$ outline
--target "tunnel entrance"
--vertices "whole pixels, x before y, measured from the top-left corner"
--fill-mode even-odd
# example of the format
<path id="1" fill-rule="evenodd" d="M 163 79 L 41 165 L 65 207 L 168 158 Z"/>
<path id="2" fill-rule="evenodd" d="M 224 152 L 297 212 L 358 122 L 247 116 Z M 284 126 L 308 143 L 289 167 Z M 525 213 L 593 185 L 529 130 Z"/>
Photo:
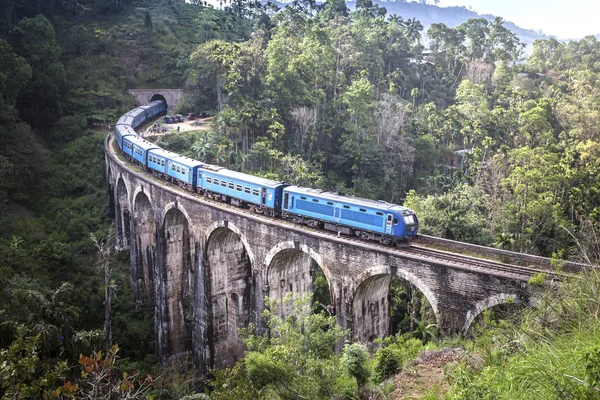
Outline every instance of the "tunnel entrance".
<path id="1" fill-rule="evenodd" d="M 382 338 L 400 333 L 408 333 L 420 339 L 429 340 L 435 335 L 436 318 L 435 313 L 425 296 L 410 282 L 395 276 L 384 274 L 369 277 L 357 288 L 353 300 L 353 340 L 365 343 L 371 343 L 377 338 Z"/>
<path id="2" fill-rule="evenodd" d="M 312 296 L 312 305 L 316 312 L 330 313 L 331 295 L 329 288 L 329 284 L 321 267 L 310 255 L 301 250 L 291 249 L 284 249 L 275 255 L 270 264 L 268 270 L 269 298 L 277 305 L 277 312 L 280 317 L 284 318 L 290 315 L 293 309 L 293 302 L 308 294 Z"/>
<path id="3" fill-rule="evenodd" d="M 160 100 L 164 101 L 167 106 L 167 110 L 169 106 L 169 105 L 166 100 L 164 96 L 160 94 L 155 94 L 151 97 L 150 102 L 151 102 L 155 101 Z"/>
<path id="4" fill-rule="evenodd" d="M 210 236 L 206 248 L 206 258 L 205 263 L 208 267 L 210 272 L 211 332 L 214 368 L 222 368 L 232 365 L 243 356 L 244 346 L 239 334 L 239 329 L 247 327 L 250 322 L 251 314 L 251 303 L 253 288 L 251 262 L 244 245 L 238 234 L 227 228 L 218 228 Z"/>

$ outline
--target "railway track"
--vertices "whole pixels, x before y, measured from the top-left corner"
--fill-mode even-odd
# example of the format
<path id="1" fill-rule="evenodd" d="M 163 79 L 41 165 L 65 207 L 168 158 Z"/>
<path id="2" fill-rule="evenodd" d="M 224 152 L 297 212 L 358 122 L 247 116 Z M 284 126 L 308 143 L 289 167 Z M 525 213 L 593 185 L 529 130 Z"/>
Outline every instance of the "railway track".
<path id="1" fill-rule="evenodd" d="M 213 207 L 227 210 L 233 213 L 242 214 L 253 218 L 262 220 L 266 223 L 286 226 L 292 229 L 310 233 L 314 235 L 327 238 L 332 241 L 338 241 L 349 242 L 364 248 L 399 255 L 414 260 L 478 272 L 485 274 L 507 277 L 526 282 L 533 274 L 544 273 L 552 279 L 561 279 L 560 275 L 548 270 L 502 263 L 446 251 L 432 249 L 414 244 L 403 247 L 394 247 L 376 242 L 368 241 L 354 237 L 344 235 L 340 236 L 334 232 L 314 228 L 304 225 L 300 225 L 284 219 L 267 216 L 217 200 L 208 197 L 185 189 L 180 186 L 169 181 L 160 179 L 140 168 L 132 168 L 127 164 L 127 168 L 153 181 Z M 126 163 L 116 155 L 112 146 L 113 141 L 112 136 L 108 139 L 109 149 L 114 158 L 125 165 Z"/>

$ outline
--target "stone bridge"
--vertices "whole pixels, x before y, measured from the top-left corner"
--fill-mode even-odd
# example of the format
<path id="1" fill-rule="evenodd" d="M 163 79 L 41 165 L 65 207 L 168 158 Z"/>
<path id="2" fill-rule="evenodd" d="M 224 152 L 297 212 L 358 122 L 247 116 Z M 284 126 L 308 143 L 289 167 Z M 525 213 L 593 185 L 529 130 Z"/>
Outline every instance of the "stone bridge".
<path id="1" fill-rule="evenodd" d="M 149 102 L 157 100 L 161 100 L 165 101 L 169 110 L 171 110 L 175 108 L 182 98 L 184 93 L 184 89 L 129 89 L 128 92 L 135 97 L 139 104 L 142 105 L 148 104 Z"/>
<path id="2" fill-rule="evenodd" d="M 297 295 L 312 291 L 311 265 L 318 264 L 327 279 L 331 297 L 331 310 L 341 327 L 349 329 L 353 340 L 365 342 L 388 335 L 389 327 L 388 291 L 391 277 L 396 276 L 411 283 L 427 298 L 436 316 L 438 327 L 443 333 L 466 332 L 476 316 L 486 309 L 507 301 L 526 302 L 529 298 L 529 287 L 524 279 L 508 278 L 500 275 L 406 256 L 392 248 L 378 247 L 311 230 L 283 221 L 247 213 L 229 206 L 214 203 L 175 187 L 169 186 L 116 157 L 110 140 L 106 146 L 106 170 L 111 208 L 116 220 L 118 248 L 129 249 L 131 258 L 131 281 L 137 301 L 154 306 L 156 339 L 159 358 L 163 362 L 173 356 L 191 354 L 198 368 L 205 373 L 208 368 L 230 365 L 243 355 L 243 347 L 237 330 L 253 322 L 257 333 L 267 332 L 261 314 L 265 307 L 264 297 L 280 298 L 289 293 Z"/>

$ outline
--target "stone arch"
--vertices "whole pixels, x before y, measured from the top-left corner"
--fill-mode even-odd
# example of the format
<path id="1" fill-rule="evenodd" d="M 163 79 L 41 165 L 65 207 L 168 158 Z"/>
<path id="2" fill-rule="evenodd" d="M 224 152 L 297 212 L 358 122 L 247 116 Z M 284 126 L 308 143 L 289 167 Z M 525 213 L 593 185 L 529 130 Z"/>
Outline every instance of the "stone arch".
<path id="1" fill-rule="evenodd" d="M 160 100 L 164 101 L 167 106 L 168 109 L 169 105 L 169 104 L 166 99 L 162 94 L 161 94 L 158 93 L 151 96 L 149 102 L 151 102 L 155 101 Z"/>
<path id="2" fill-rule="evenodd" d="M 267 274 L 267 283 L 269 290 L 268 294 L 270 298 L 277 299 L 282 299 L 290 292 L 293 297 L 313 292 L 313 285 L 311 271 L 311 265 L 314 260 L 325 276 L 329 288 L 330 300 L 330 304 L 335 304 L 335 294 L 332 289 L 330 272 L 322 256 L 313 249 L 305 244 L 293 241 L 280 242 L 272 248 L 265 258 L 265 263 Z M 290 312 L 289 306 L 282 306 L 279 311 L 282 316 Z"/>
<path id="3" fill-rule="evenodd" d="M 467 335 L 470 327 L 474 320 L 485 310 L 504 303 L 510 299 L 516 303 L 520 302 L 519 301 L 519 296 L 515 294 L 500 293 L 489 297 L 480 301 L 476 303 L 475 307 L 467 312 L 464 325 L 463 324 L 462 333 L 463 335 Z"/>
<path id="4" fill-rule="evenodd" d="M 247 241 L 238 234 L 239 230 L 229 223 L 219 223 L 206 239 L 204 258 L 204 264 L 208 270 L 209 282 L 209 301 L 211 305 L 210 320 L 211 329 L 209 335 L 212 339 L 212 351 L 215 368 L 222 368 L 231 365 L 243 356 L 244 346 L 238 332 L 239 328 L 247 327 L 251 321 L 253 309 L 257 308 L 253 304 L 255 288 L 251 260 L 248 250 Z"/>
<path id="5" fill-rule="evenodd" d="M 192 261 L 193 237 L 189 220 L 184 210 L 176 206 L 166 207 L 160 237 L 162 253 L 161 258 L 162 291 L 159 295 L 163 296 L 162 303 L 164 310 L 157 310 L 158 313 L 164 315 L 163 320 L 166 324 L 164 335 L 166 337 L 165 348 L 167 355 L 180 354 L 191 350 L 191 337 L 193 317 L 193 292 L 194 272 Z"/>
<path id="6" fill-rule="evenodd" d="M 116 232 L 116 246 L 118 250 L 127 249 L 129 245 L 131 225 L 130 226 L 131 219 L 129 195 L 130 192 L 127 184 L 120 173 L 117 181 L 117 185 L 115 189 L 115 210 Z"/>
<path id="7" fill-rule="evenodd" d="M 250 262 L 253 267 L 256 267 L 256 261 L 254 253 L 252 249 L 249 244 L 247 237 L 242 230 L 241 230 L 234 224 L 228 221 L 217 221 L 210 225 L 207 230 L 203 238 L 203 241 L 206 246 L 210 237 L 214 231 L 220 228 L 226 228 L 237 234 L 239 238 L 243 244 L 250 259 Z"/>
<path id="8" fill-rule="evenodd" d="M 153 304 L 154 296 L 154 288 L 156 245 L 156 222 L 150 196 L 140 186 L 134 194 L 133 219 L 133 242 L 131 248 L 130 260 L 131 266 L 131 279 L 132 285 L 136 299 L 139 303 L 149 304 Z"/>
<path id="9" fill-rule="evenodd" d="M 360 283 L 352 296 L 352 311 L 353 325 L 352 336 L 354 341 L 369 342 L 378 337 L 384 337 L 389 334 L 389 312 L 388 295 L 390 280 L 393 275 L 413 284 L 425 297 L 433 309 L 437 323 L 441 321 L 439 306 L 437 298 L 430 288 L 424 281 L 414 274 L 405 270 L 380 265 L 366 270 L 356 279 Z"/>
<path id="10" fill-rule="evenodd" d="M 386 274 L 372 276 L 361 282 L 354 294 L 352 301 L 352 319 L 353 323 L 352 340 L 357 342 L 370 343 L 376 338 L 382 338 L 389 335 L 389 306 L 388 295 L 390 282 L 392 275 Z"/>

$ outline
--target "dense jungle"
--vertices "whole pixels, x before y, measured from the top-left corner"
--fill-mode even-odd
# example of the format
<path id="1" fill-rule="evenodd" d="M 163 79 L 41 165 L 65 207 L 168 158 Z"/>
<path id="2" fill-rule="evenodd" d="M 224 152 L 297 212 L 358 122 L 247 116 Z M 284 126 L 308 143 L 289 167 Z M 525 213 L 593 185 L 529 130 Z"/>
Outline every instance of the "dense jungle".
<path id="1" fill-rule="evenodd" d="M 436 336 L 435 320 L 425 299 L 409 282 L 391 281 L 392 335 L 370 347 L 342 342 L 346 336 L 322 305 L 327 282 L 316 272 L 314 298 L 300 299 L 295 317 L 281 318 L 273 311 L 264 313 L 271 335 L 259 337 L 249 327 L 244 333 L 245 359 L 203 378 L 186 360 L 158 366 L 154 346 L 153 309 L 137 304 L 130 289 L 128 252 L 116 252 L 106 186 L 103 141 L 120 115 L 136 106 L 127 88 L 184 88 L 187 92 L 176 113 L 205 112 L 212 116 L 209 128 L 155 139 L 161 146 L 203 161 L 272 179 L 407 205 L 420 217 L 420 233 L 553 258 L 557 271 L 565 258 L 596 266 L 600 253 L 597 231 L 600 212 L 600 43 L 593 35 L 576 41 L 536 40 L 530 55 L 517 35 L 504 27 L 502 19 L 473 18 L 453 28 L 437 22 L 425 29 L 418 19 L 388 13 L 383 4 L 359 0 L 351 11 L 342 0 L 298 0 L 286 5 L 240 0 L 214 8 L 201 1 L 161 0 L 1 0 L 0 5 L 0 317 L 0 395 L 2 399 L 40 398 L 271 399 L 600 399 L 600 278 L 593 268 L 558 285 L 548 285 L 542 273 L 528 283 L 546 288 L 534 307 L 517 309 L 508 304 L 486 312 L 468 338 Z M 406 373 L 414 382 L 428 356 L 459 353 L 431 380 L 407 389 Z"/>

